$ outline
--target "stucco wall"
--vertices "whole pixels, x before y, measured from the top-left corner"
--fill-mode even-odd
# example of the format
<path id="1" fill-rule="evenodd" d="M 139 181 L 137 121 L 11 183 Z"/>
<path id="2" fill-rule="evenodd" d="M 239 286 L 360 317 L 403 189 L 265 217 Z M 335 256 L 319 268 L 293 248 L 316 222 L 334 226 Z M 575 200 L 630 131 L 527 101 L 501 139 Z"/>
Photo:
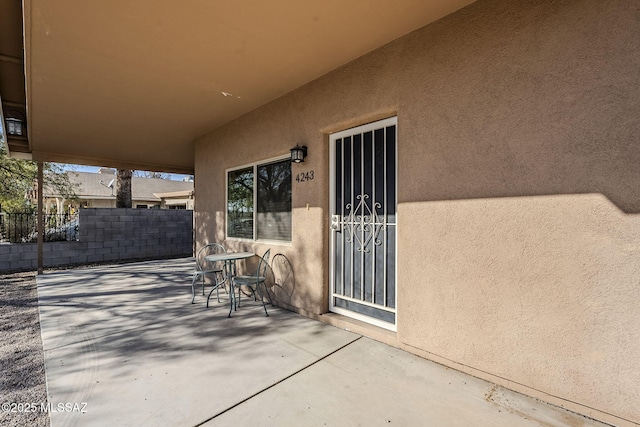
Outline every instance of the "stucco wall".
<path id="1" fill-rule="evenodd" d="M 293 184 L 293 243 L 275 246 L 226 241 L 227 245 L 263 251 L 267 246 L 286 255 L 295 269 L 295 280 L 280 296 L 289 304 L 317 314 L 327 310 L 329 165 L 328 133 L 393 115 L 398 115 L 398 344 L 416 352 L 493 376 L 497 380 L 547 394 L 574 409 L 601 419 L 611 416 L 617 422 L 640 422 L 640 372 L 637 362 L 640 351 L 640 165 L 640 6 L 634 0 L 528 1 L 481 0 L 455 14 L 397 40 L 203 137 L 196 145 L 197 238 L 200 242 L 224 240 L 225 169 L 286 153 L 296 143 L 309 145 L 309 157 L 292 172 L 315 170 L 315 181 Z"/>
<path id="2" fill-rule="evenodd" d="M 92 208 L 115 208 L 115 200 L 107 199 L 109 200 L 93 199 L 89 201 L 89 207 Z"/>

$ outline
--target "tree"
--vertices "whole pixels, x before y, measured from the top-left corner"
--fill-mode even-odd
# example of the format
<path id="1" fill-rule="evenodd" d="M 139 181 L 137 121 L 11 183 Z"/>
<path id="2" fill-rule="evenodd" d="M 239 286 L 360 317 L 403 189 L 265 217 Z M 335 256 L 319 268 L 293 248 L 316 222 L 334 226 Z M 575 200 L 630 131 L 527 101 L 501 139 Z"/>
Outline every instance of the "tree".
<path id="1" fill-rule="evenodd" d="M 134 174 L 135 177 L 149 178 L 158 179 L 166 179 L 166 180 L 170 179 L 170 175 L 165 173 L 160 172 L 148 171 L 135 171 Z"/>
<path id="2" fill-rule="evenodd" d="M 26 212 L 33 211 L 35 207 L 31 205 L 29 197 L 36 187 L 37 167 L 36 162 L 20 159 L 9 158 L 5 146 L 0 146 L 0 204 L 4 212 Z M 77 186 L 71 183 L 69 176 L 60 165 L 53 163 L 43 162 L 44 182 L 45 186 L 52 189 L 57 193 L 68 199 L 78 198 L 75 191 Z"/>
<path id="3" fill-rule="evenodd" d="M 131 188 L 132 170 L 118 169 L 117 172 L 117 184 L 116 207 L 119 208 L 132 208 L 132 192 Z"/>

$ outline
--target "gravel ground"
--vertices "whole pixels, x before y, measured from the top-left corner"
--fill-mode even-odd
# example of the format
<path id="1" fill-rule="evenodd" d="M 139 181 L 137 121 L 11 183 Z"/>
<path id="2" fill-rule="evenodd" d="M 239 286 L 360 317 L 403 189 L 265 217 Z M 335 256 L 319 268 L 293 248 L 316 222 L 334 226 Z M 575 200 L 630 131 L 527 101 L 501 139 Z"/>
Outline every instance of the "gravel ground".
<path id="1" fill-rule="evenodd" d="M 10 274 L 0 274 L 0 373 L 0 426 L 50 426 L 49 414 L 41 409 L 41 404 L 47 406 L 47 400 L 43 345 L 40 329 L 35 271 Z"/>

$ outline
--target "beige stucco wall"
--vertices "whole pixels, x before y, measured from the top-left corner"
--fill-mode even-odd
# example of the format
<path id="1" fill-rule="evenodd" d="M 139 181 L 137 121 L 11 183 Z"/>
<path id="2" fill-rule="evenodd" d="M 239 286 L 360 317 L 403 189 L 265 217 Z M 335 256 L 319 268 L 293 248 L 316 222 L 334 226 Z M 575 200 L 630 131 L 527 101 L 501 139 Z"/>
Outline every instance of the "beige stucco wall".
<path id="1" fill-rule="evenodd" d="M 640 9 L 635 0 L 531 1 L 481 0 L 459 12 L 385 46 L 201 138 L 196 145 L 196 222 L 198 243 L 224 240 L 225 169 L 287 153 L 297 143 L 310 146 L 306 163 L 293 166 L 293 173 L 314 169 L 314 181 L 293 184 L 293 242 L 281 245 L 226 241 L 227 246 L 285 254 L 293 267 L 296 278 L 277 291 L 281 303 L 319 314 L 327 310 L 328 263 L 329 133 L 392 115 L 398 115 L 398 345 L 453 365 L 462 366 L 531 392 L 539 392 L 571 408 L 602 419 L 640 423 L 640 216 Z"/>
<path id="2" fill-rule="evenodd" d="M 88 201 L 89 205 L 89 207 L 94 208 L 115 208 L 116 204 L 114 199 L 92 199 Z"/>

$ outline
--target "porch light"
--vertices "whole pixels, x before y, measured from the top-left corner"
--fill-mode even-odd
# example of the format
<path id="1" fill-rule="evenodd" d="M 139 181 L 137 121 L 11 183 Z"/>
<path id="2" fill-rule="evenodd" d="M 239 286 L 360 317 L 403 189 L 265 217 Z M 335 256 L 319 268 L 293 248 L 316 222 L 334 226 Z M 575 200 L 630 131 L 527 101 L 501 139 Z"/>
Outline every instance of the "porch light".
<path id="1" fill-rule="evenodd" d="M 8 117 L 5 121 L 6 121 L 6 125 L 7 135 L 16 136 L 24 136 L 24 125 L 23 121 L 17 118 L 12 117 Z"/>
<path id="2" fill-rule="evenodd" d="M 25 116 L 23 112 L 15 108 L 11 108 L 6 110 L 4 116 L 5 120 L 4 127 L 6 135 L 11 136 L 26 136 L 25 120 Z"/>
<path id="3" fill-rule="evenodd" d="M 294 163 L 299 163 L 304 162 L 304 159 L 307 155 L 307 146 L 302 146 L 296 145 L 294 148 L 290 149 L 291 153 L 291 162 Z"/>

